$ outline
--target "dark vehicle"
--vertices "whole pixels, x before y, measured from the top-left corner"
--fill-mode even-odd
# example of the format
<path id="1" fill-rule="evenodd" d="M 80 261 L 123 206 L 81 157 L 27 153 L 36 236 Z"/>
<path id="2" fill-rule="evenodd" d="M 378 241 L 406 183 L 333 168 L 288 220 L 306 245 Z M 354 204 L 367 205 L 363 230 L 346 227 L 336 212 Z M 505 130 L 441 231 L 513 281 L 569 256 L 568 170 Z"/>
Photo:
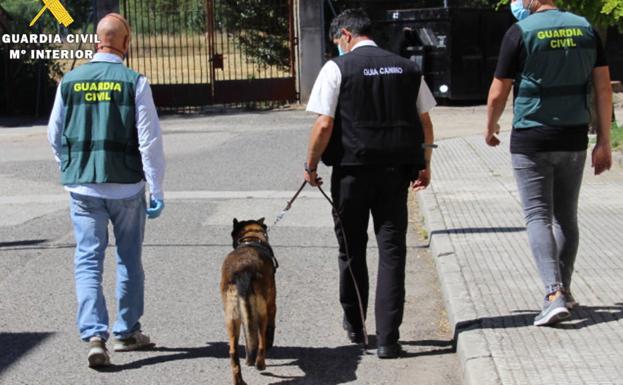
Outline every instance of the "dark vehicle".
<path id="1" fill-rule="evenodd" d="M 379 39 L 385 48 L 409 58 L 420 64 L 427 82 L 436 97 L 453 101 L 478 101 L 486 99 L 496 66 L 501 42 L 506 30 L 515 22 L 509 10 L 498 11 L 483 8 L 439 7 L 387 11 L 385 21 L 378 23 L 384 26 L 378 30 L 383 33 Z"/>

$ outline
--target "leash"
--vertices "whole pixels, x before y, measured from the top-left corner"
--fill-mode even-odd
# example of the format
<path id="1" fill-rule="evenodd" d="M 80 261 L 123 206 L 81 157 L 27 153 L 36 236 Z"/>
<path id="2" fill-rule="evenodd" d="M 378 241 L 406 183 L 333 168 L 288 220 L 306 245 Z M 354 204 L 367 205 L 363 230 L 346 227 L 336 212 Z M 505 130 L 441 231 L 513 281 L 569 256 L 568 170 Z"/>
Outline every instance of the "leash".
<path id="1" fill-rule="evenodd" d="M 369 344 L 367 329 L 365 323 L 365 316 L 363 308 L 363 303 L 360 291 L 351 266 L 352 259 L 350 255 L 345 231 L 342 219 L 334 203 L 331 199 L 325 192 L 319 184 L 317 187 L 321 193 L 329 203 L 340 227 L 344 244 L 347 260 L 347 265 L 349 273 L 353 282 L 358 302 L 359 311 L 362 324 L 362 328 L 364 340 L 364 351 L 366 351 Z M 275 226 L 286 214 L 290 209 L 292 205 L 308 182 L 304 181 L 298 190 L 287 204 L 285 208 L 278 214 L 275 221 L 271 227 Z"/>
<path id="2" fill-rule="evenodd" d="M 286 207 L 277 215 L 275 220 L 273 224 L 267 229 L 267 233 L 273 227 L 280 221 L 281 221 L 286 214 L 290 209 L 293 203 L 297 198 L 306 185 L 308 181 L 304 181 L 292 198 L 287 203 Z"/>
<path id="3" fill-rule="evenodd" d="M 358 305 L 361 319 L 364 339 L 364 351 L 366 351 L 369 344 L 367 329 L 365 323 L 365 316 L 363 308 L 363 304 L 359 288 L 356 281 L 351 265 L 352 259 L 349 252 L 348 244 L 345 230 L 344 228 L 342 219 L 334 203 L 330 198 L 324 191 L 320 185 L 317 185 L 318 189 L 330 204 L 332 206 L 333 212 L 341 229 L 342 237 L 344 244 L 347 260 L 347 266 L 351 277 L 353 281 L 354 286 L 358 301 Z"/>

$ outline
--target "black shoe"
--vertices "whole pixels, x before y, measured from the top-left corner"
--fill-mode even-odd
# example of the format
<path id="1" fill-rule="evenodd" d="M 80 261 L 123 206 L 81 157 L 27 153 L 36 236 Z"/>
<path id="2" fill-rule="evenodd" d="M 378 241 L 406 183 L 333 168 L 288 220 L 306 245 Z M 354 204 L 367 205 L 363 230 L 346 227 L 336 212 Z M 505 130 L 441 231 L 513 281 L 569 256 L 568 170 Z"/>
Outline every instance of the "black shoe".
<path id="1" fill-rule="evenodd" d="M 358 329 L 353 327 L 346 319 L 346 315 L 343 316 L 342 325 L 345 331 L 346 329 L 348 339 L 353 343 L 355 343 L 359 344 L 364 343 L 365 339 L 364 337 L 363 328 Z"/>
<path id="2" fill-rule="evenodd" d="M 356 344 L 364 343 L 364 336 L 363 331 L 359 330 L 360 331 L 348 331 L 347 329 L 347 336 L 352 343 L 358 343 Z"/>
<path id="3" fill-rule="evenodd" d="M 381 359 L 392 359 L 397 358 L 401 355 L 402 351 L 400 344 L 396 343 L 388 345 L 382 345 L 378 346 L 377 353 L 378 357 Z"/>

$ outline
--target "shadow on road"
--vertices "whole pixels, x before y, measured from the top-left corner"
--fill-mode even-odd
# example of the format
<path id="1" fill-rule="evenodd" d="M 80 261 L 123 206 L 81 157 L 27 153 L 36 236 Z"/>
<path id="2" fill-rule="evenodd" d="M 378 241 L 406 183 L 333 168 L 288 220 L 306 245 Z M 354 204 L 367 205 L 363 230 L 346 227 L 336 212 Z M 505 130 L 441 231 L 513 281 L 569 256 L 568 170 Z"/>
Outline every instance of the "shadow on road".
<path id="1" fill-rule="evenodd" d="M 0 242 L 0 249 L 9 247 L 30 246 L 36 245 L 48 242 L 48 240 L 44 239 L 35 239 L 33 240 L 12 241 L 8 242 Z"/>
<path id="2" fill-rule="evenodd" d="M 286 347 L 276 346 L 268 352 L 267 369 L 260 374 L 275 380 L 271 385 L 336 385 L 357 380 L 356 371 L 364 352 L 360 345 L 349 345 L 332 348 L 326 347 Z M 189 359 L 212 358 L 229 360 L 228 351 L 228 344 L 224 342 L 215 342 L 203 347 L 183 348 L 156 347 L 148 352 L 158 352 L 163 354 L 142 359 L 122 365 L 117 365 L 98 370 L 102 372 L 117 372 L 141 368 L 145 366 L 160 364 L 171 361 Z M 402 341 L 402 346 L 434 347 L 436 349 L 405 353 L 402 358 L 455 353 L 454 341 L 428 340 L 421 341 Z M 305 374 L 299 376 L 291 376 L 279 374 L 278 369 L 284 367 L 296 367 Z M 275 363 L 270 360 L 287 360 L 288 362 Z M 241 347 L 241 356 L 244 357 L 244 347 Z M 373 354 L 374 350 L 367 353 Z M 255 370 L 251 368 L 246 370 Z"/>
<path id="3" fill-rule="evenodd" d="M 571 317 L 551 327 L 566 330 L 577 330 L 595 325 L 612 322 L 616 322 L 623 319 L 623 303 L 617 303 L 612 306 L 578 306 L 571 312 Z M 534 317 L 538 314 L 538 311 L 528 310 L 514 310 L 514 314 L 488 317 L 484 317 L 473 320 L 461 322 L 456 326 L 456 333 L 458 334 L 462 331 L 475 328 L 486 329 L 514 328 L 519 327 L 533 326 Z"/>
<path id="4" fill-rule="evenodd" d="M 436 349 L 425 350 L 423 349 L 416 352 L 408 352 L 404 353 L 403 357 L 408 358 L 437 355 L 450 354 L 456 353 L 456 349 L 455 340 L 421 340 L 412 342 L 406 341 L 402 341 L 400 342 L 402 346 L 433 347 L 438 348 Z"/>
<path id="5" fill-rule="evenodd" d="M 267 370 L 261 373 L 278 381 L 271 384 L 287 385 L 318 384 L 328 385 L 339 384 L 356 380 L 356 370 L 363 352 L 360 346 L 353 345 L 331 348 L 282 347 L 276 346 L 269 352 L 267 362 Z M 130 363 L 98 369 L 102 372 L 118 372 L 126 370 L 136 369 L 146 366 L 160 364 L 171 361 L 189 359 L 206 358 L 229 359 L 227 343 L 223 342 L 211 343 L 204 347 L 188 348 L 180 348 L 158 347 L 148 351 L 167 353 L 138 360 Z M 270 370 L 285 366 L 296 366 L 306 374 L 297 377 L 281 376 Z M 286 360 L 290 359 L 293 361 L 283 364 L 271 364 L 271 359 Z M 241 346 L 242 357 L 244 357 L 244 348 Z"/>
<path id="6" fill-rule="evenodd" d="M 228 359 L 228 348 L 227 344 L 223 342 L 217 343 L 210 343 L 206 346 L 202 347 L 182 348 L 156 347 L 145 351 L 154 352 L 171 353 L 149 357 L 121 365 L 115 365 L 98 369 L 103 372 L 116 372 L 133 369 L 138 369 L 147 366 L 161 364 L 167 362 L 187 359 L 208 358 L 215 358 Z"/>
<path id="7" fill-rule="evenodd" d="M 49 337 L 55 333 L 48 333 L 44 332 L 40 333 L 12 333 L 2 332 L 0 335 L 0 374 L 11 365 L 17 361 L 25 354 Z"/>
<path id="8" fill-rule="evenodd" d="M 431 237 L 437 234 L 475 234 L 498 233 L 508 233 L 521 232 L 526 231 L 526 227 L 475 227 L 471 228 L 457 228 L 440 230 L 436 230 L 432 231 L 430 235 Z"/>
<path id="9" fill-rule="evenodd" d="M 356 378 L 356 370 L 363 354 L 362 347 L 355 345 L 350 345 L 331 348 L 283 347 L 275 347 L 269 354 L 269 358 L 280 359 L 291 359 L 294 360 L 284 365 L 271 366 L 269 359 L 267 370 L 262 375 L 275 378 L 276 382 L 272 382 L 271 385 L 302 385 L 306 384 L 310 385 L 314 384 L 333 385 L 354 381 Z M 272 372 L 270 369 L 288 365 L 289 366 L 297 366 L 300 370 L 304 372 L 304 376 L 281 376 Z"/>

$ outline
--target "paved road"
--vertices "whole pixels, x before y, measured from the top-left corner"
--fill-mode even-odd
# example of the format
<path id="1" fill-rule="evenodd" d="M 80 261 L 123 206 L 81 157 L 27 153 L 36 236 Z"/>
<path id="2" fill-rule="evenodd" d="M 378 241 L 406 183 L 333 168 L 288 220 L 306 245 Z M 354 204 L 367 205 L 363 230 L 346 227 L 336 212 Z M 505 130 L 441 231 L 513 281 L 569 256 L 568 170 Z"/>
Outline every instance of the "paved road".
<path id="1" fill-rule="evenodd" d="M 302 163 L 312 117 L 301 111 L 289 111 L 167 119 L 163 120 L 168 167 L 166 179 L 167 206 L 162 218 L 148 223 L 144 255 L 146 275 L 146 313 L 143 319 L 144 329 L 159 344 L 153 351 L 113 354 L 113 369 L 101 373 L 86 368 L 86 345 L 78 340 L 74 322 L 75 302 L 72 275 L 73 238 L 67 209 L 68 197 L 57 183 L 58 175 L 45 138 L 44 127 L 0 128 L 0 384 L 84 385 L 89 384 L 229 384 L 230 377 L 225 334 L 218 290 L 220 263 L 230 248 L 231 218 L 256 218 L 264 216 L 271 222 L 300 183 Z M 401 331 L 407 358 L 382 362 L 373 355 L 364 355 L 358 347 L 348 344 L 340 325 L 341 317 L 337 298 L 336 247 L 328 206 L 318 193 L 308 188 L 283 221 L 271 231 L 271 239 L 281 265 L 278 274 L 278 326 L 275 349 L 270 352 L 267 371 L 262 374 L 245 367 L 242 372 L 249 384 L 429 384 L 460 384 L 460 375 L 434 267 L 414 219 L 409 235 L 406 320 Z M 114 266 L 111 254 L 106 260 L 105 289 L 110 307 L 113 303 Z M 370 267 L 374 267 L 378 253 L 370 242 Z M 367 325 L 373 334 L 374 324 L 371 318 Z M 328 170 L 321 168 L 320 173 L 328 177 Z"/>

